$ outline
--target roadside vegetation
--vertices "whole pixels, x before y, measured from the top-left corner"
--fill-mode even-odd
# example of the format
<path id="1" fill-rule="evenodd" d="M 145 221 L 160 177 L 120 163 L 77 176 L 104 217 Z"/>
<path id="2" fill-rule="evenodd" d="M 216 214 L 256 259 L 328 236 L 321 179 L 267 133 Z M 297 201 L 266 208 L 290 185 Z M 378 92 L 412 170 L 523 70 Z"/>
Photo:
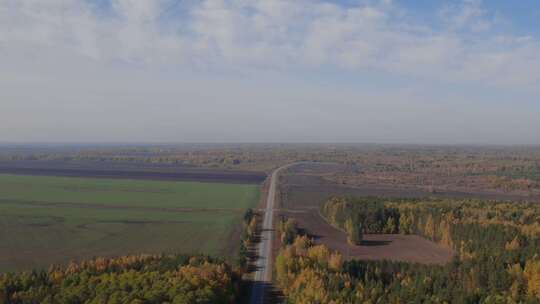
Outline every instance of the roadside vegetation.
<path id="1" fill-rule="evenodd" d="M 250 250 L 254 247 L 257 240 L 257 236 L 258 232 L 257 230 L 260 219 L 259 215 L 250 208 L 245 213 L 243 219 L 241 236 L 240 237 L 240 243 L 237 264 L 240 267 L 245 271 L 247 271 L 249 265 L 250 259 Z"/>
<path id="2" fill-rule="evenodd" d="M 532 203 L 489 202 L 479 200 L 421 199 L 333 198 L 322 207 L 321 212 L 327 220 L 343 230 L 350 222 L 366 233 L 392 233 L 417 234 L 443 245 L 453 248 L 456 254 L 452 262 L 445 265 L 427 265 L 386 261 L 345 261 L 339 253 L 330 251 L 323 245 L 315 245 L 307 236 L 299 236 L 290 244 L 284 244 L 276 260 L 277 281 L 284 291 L 289 303 L 354 303 L 358 302 L 383 303 L 540 303 L 540 206 Z"/>

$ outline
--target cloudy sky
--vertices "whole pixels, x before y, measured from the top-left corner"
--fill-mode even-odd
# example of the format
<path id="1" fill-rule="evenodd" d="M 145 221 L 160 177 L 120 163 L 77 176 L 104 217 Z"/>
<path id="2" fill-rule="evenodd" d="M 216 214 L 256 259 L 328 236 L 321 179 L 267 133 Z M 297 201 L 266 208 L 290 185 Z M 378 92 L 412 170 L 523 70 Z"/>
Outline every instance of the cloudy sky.
<path id="1" fill-rule="evenodd" d="M 536 0 L 455 0 L 451 1 L 419 0 L 78 0 L 0 0 L 0 142 L 344 142 L 540 144 L 540 3 Z"/>

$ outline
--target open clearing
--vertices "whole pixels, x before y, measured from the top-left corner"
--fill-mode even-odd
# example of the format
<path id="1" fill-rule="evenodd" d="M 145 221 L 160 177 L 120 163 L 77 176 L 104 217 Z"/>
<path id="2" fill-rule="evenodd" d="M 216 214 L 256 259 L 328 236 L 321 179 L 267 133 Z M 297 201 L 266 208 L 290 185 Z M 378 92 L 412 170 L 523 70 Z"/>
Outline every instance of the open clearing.
<path id="1" fill-rule="evenodd" d="M 453 257 L 453 251 L 446 248 L 421 237 L 414 235 L 384 234 L 368 234 L 364 235 L 363 240 L 360 246 L 352 246 L 347 243 L 347 234 L 326 223 L 319 215 L 317 211 L 313 210 L 301 213 L 289 214 L 287 215 L 295 218 L 298 222 L 299 226 L 304 229 L 314 238 L 316 243 L 326 245 L 329 249 L 341 252 L 346 259 L 385 260 L 403 261 L 428 264 L 443 264 L 447 262 Z"/>
<path id="2" fill-rule="evenodd" d="M 450 261 L 453 255 L 452 251 L 423 238 L 412 235 L 365 235 L 363 244 L 359 246 L 351 246 L 347 244 L 345 233 L 329 225 L 319 214 L 319 208 L 327 199 L 333 196 L 376 196 L 415 197 L 428 196 L 428 193 L 387 189 L 367 188 L 363 189 L 347 187 L 329 182 L 320 177 L 322 175 L 333 170 L 340 170 L 339 166 L 326 164 L 304 164 L 290 169 L 282 176 L 280 184 L 280 202 L 282 210 L 279 215 L 295 218 L 298 222 L 300 228 L 313 237 L 316 243 L 325 245 L 332 250 L 336 250 L 342 253 L 344 257 L 374 260 L 382 259 L 433 264 L 442 264 Z"/>
<path id="3" fill-rule="evenodd" d="M 240 222 L 246 208 L 254 207 L 259 199 L 259 185 L 135 180 L 36 176 L 23 176 L 0 174 L 0 272 L 23 270 L 46 267 L 52 263 L 60 263 L 98 256 L 109 256 L 126 254 L 170 252 L 175 253 L 192 253 L 199 252 L 227 257 L 234 254 L 237 246 L 231 246 L 234 230 Z"/>

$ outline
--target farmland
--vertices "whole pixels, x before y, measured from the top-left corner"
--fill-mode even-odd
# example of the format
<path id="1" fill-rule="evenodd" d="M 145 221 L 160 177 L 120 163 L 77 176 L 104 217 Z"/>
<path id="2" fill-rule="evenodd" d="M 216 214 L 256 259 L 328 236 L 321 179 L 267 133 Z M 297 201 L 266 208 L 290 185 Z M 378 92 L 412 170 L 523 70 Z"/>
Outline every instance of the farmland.
<path id="1" fill-rule="evenodd" d="M 112 256 L 143 253 L 199 253 L 227 256 L 233 255 L 237 246 L 230 246 L 234 229 L 239 223 L 245 209 L 255 205 L 259 198 L 259 185 L 166 181 L 37 176 L 24 176 L 0 174 L 0 271 L 12 271 L 46 267 L 54 263 L 64 264 L 71 260 L 79 260 L 96 256 Z"/>

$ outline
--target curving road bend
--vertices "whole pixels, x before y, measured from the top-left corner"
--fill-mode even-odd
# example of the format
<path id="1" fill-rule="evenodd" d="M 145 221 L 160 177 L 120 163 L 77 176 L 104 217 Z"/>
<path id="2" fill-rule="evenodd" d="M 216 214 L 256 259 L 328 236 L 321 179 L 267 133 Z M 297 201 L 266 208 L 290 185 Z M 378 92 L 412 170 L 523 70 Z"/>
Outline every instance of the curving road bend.
<path id="1" fill-rule="evenodd" d="M 271 276 L 272 272 L 271 265 L 272 252 L 273 230 L 273 221 L 274 205 L 275 201 L 277 184 L 280 171 L 296 164 L 297 163 L 283 166 L 274 170 L 270 178 L 270 185 L 269 187 L 264 218 L 262 226 L 261 239 L 257 249 L 258 257 L 255 264 L 256 270 L 254 277 L 254 281 L 250 301 L 251 304 L 263 304 L 265 296 L 265 289 L 271 282 Z"/>

